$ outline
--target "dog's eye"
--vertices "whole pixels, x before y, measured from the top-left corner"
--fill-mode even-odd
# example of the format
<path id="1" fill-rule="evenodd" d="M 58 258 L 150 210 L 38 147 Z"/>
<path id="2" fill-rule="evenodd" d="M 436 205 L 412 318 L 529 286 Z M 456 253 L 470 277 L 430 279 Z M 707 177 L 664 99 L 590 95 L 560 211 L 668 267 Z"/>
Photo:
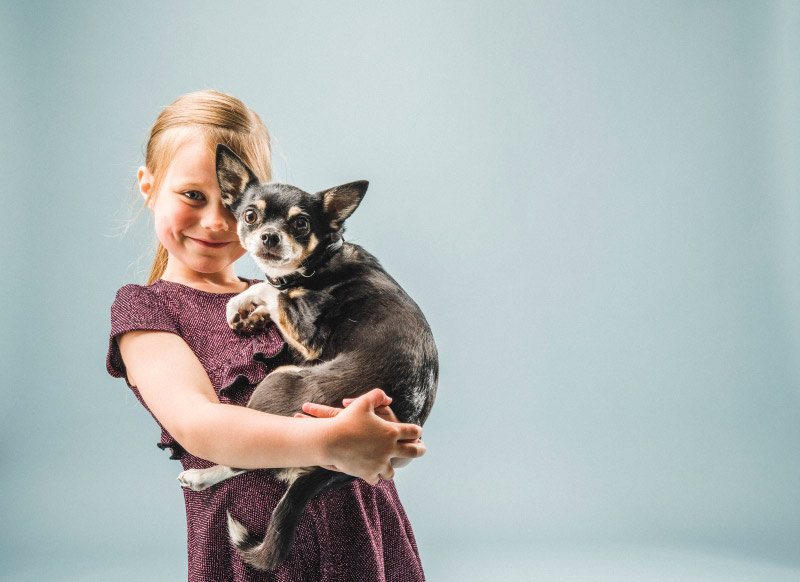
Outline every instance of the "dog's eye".
<path id="1" fill-rule="evenodd" d="M 298 217 L 294 222 L 295 228 L 299 231 L 303 231 L 308 230 L 309 226 L 309 222 L 306 218 L 302 217 Z"/>
<path id="2" fill-rule="evenodd" d="M 258 216 L 256 212 L 254 210 L 250 209 L 246 210 L 243 216 L 245 222 L 249 224 L 253 223 L 257 220 Z"/>

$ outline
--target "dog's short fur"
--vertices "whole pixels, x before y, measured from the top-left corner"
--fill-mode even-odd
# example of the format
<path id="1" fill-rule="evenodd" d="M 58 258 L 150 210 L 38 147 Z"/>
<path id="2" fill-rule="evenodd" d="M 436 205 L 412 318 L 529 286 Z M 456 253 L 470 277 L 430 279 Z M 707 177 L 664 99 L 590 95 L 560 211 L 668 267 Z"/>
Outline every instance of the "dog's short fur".
<path id="1" fill-rule="evenodd" d="M 216 162 L 223 203 L 236 216 L 239 239 L 268 277 L 232 299 L 227 306 L 227 319 L 234 330 L 246 330 L 273 320 L 288 343 L 299 355 L 298 366 L 285 366 L 272 372 L 256 388 L 247 406 L 262 411 L 289 416 L 299 412 L 304 401 L 340 407 L 342 399 L 355 397 L 379 386 L 392 398 L 392 409 L 401 421 L 423 425 L 433 405 L 438 381 L 438 357 L 431 331 L 420 309 L 370 254 L 359 246 L 342 241 L 343 224 L 361 202 L 368 185 L 365 181 L 350 183 L 311 195 L 287 184 L 260 183 L 250 169 L 228 147 L 218 145 Z M 353 476 L 318 468 L 275 470 L 290 486 L 273 512 L 264 541 L 255 539 L 229 515 L 229 528 L 232 540 L 247 563 L 261 570 L 274 568 L 288 558 L 299 519 L 307 502 L 320 492 L 351 483 Z M 184 472 L 179 478 L 184 486 L 200 490 L 244 471 L 220 466 Z"/>

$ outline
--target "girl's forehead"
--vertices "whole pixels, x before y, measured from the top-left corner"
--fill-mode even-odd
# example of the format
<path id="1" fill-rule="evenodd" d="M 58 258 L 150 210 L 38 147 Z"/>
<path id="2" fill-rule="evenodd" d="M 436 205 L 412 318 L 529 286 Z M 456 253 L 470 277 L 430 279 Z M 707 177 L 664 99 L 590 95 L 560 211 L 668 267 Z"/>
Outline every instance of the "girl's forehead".
<path id="1" fill-rule="evenodd" d="M 206 182 L 210 180 L 217 184 L 215 160 L 214 154 L 209 148 L 204 140 L 198 136 L 189 136 L 178 145 L 166 172 L 170 180 Z"/>

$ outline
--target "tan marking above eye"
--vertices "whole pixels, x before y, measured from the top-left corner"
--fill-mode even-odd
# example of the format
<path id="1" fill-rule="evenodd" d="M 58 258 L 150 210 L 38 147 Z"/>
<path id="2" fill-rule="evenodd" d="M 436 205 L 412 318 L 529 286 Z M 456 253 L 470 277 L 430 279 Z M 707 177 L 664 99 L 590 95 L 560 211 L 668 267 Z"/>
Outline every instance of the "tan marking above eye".
<path id="1" fill-rule="evenodd" d="M 262 200 L 257 200 L 254 204 L 254 205 L 263 211 L 266 209 L 266 201 Z"/>
<path id="2" fill-rule="evenodd" d="M 301 213 L 302 209 L 298 207 L 294 206 L 289 209 L 287 216 L 288 220 L 295 216 Z"/>

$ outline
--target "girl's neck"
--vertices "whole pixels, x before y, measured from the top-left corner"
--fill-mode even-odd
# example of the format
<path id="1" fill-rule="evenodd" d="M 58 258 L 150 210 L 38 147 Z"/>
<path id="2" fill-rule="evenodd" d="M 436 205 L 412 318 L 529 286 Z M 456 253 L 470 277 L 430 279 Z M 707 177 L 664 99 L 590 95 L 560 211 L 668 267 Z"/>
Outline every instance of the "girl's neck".
<path id="1" fill-rule="evenodd" d="M 191 270 L 182 265 L 178 266 L 173 261 L 169 261 L 161 279 L 180 284 L 199 290 L 214 293 L 236 293 L 244 291 L 248 286 L 247 282 L 243 281 L 236 276 L 233 265 L 219 272 L 213 273 L 203 273 Z"/>

